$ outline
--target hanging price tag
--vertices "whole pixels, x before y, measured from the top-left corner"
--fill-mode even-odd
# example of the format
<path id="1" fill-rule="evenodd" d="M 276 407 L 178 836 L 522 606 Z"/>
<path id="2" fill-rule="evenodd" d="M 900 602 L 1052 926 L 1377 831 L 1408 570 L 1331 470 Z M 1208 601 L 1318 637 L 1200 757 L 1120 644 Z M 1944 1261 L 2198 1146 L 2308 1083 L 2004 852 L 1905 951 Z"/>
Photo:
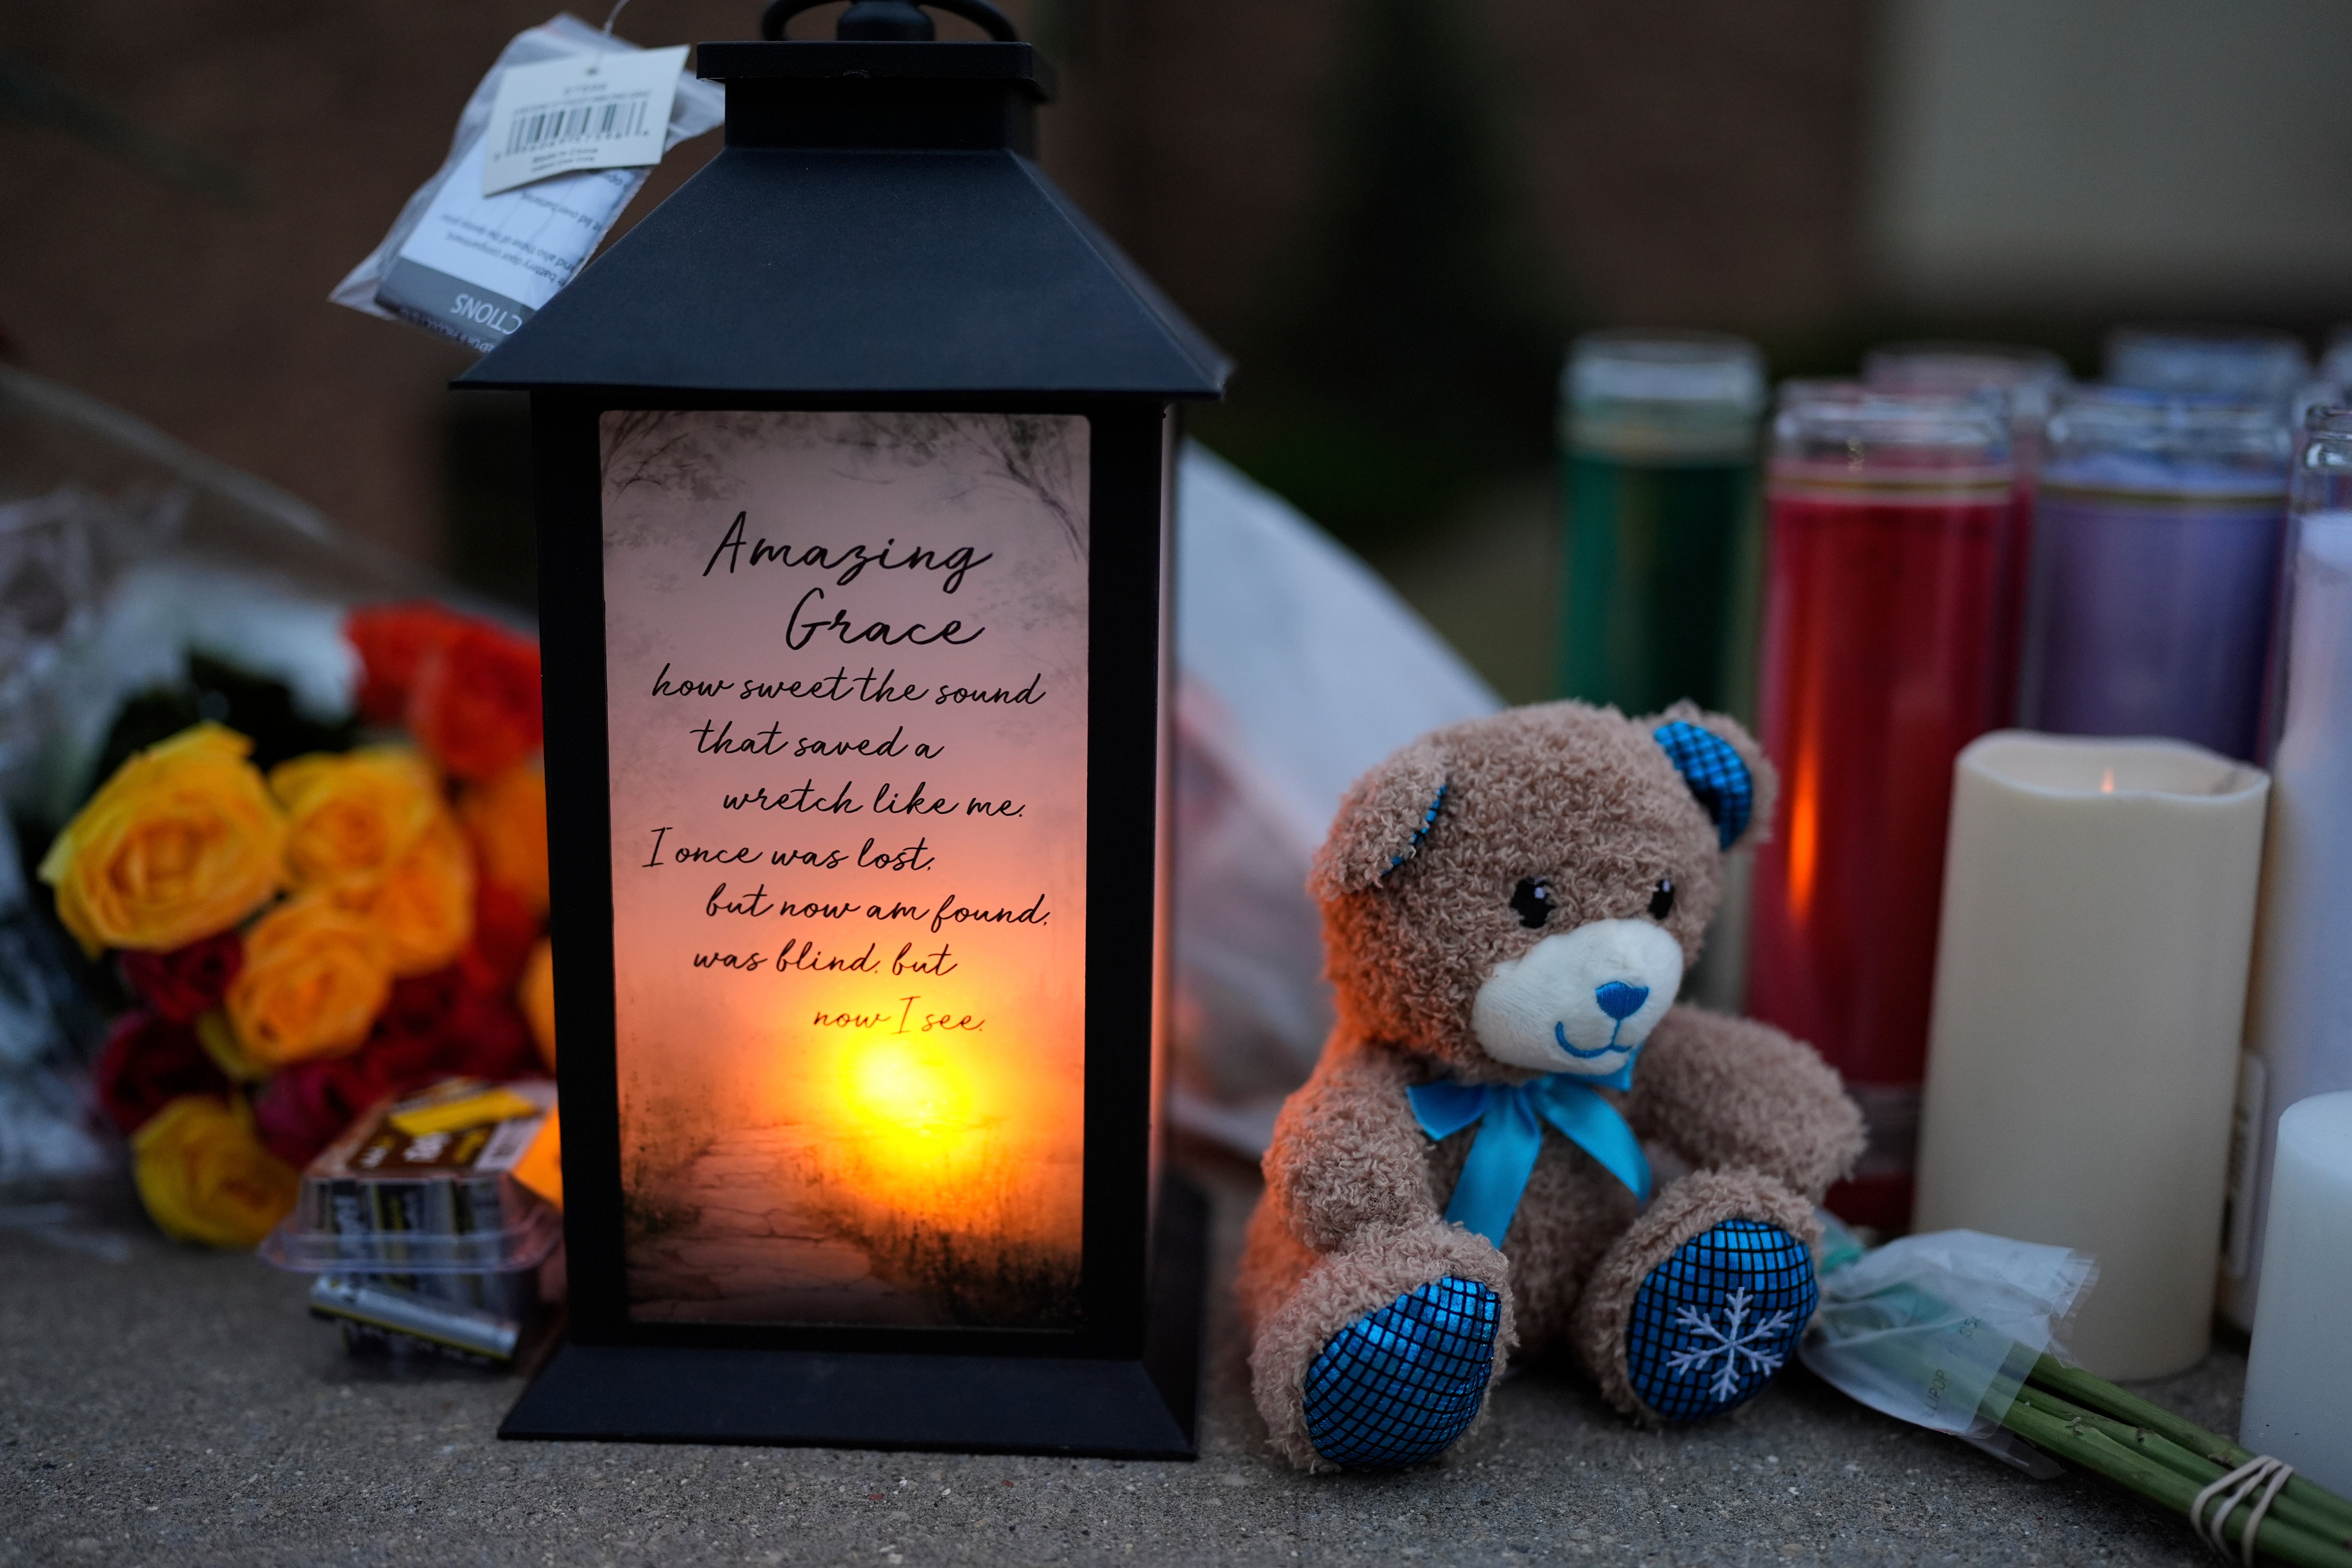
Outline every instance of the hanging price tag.
<path id="1" fill-rule="evenodd" d="M 645 50 L 614 48 L 510 68 L 501 77 L 483 141 L 482 194 L 488 197 L 554 174 L 658 163 L 687 46 Z"/>
<path id="2" fill-rule="evenodd" d="M 682 75 L 686 47 L 641 51 L 564 13 L 512 38 L 467 101 L 447 159 L 408 203 L 382 243 L 339 284 L 330 298 L 355 310 L 425 327 L 487 352 L 516 330 L 577 273 L 667 150 L 721 123 L 725 102 L 719 86 Z"/>

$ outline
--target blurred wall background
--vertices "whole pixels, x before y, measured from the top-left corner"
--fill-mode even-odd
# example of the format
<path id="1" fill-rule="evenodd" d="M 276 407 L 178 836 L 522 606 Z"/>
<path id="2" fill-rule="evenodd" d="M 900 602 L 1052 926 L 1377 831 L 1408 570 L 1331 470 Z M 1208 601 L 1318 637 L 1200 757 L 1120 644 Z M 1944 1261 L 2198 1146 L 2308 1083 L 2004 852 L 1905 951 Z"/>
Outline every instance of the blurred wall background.
<path id="1" fill-rule="evenodd" d="M 2120 314 L 2261 321 L 2315 333 L 2352 309 L 2352 185 L 2335 84 L 2352 59 L 2352 11 L 2326 0 L 1016 0 L 1007 7 L 1063 69 L 1065 98 L 1045 117 L 1045 165 L 1241 363 L 1231 402 L 1199 417 L 1196 431 L 1366 552 L 1513 698 L 1543 695 L 1551 604 L 1550 430 L 1554 381 L 1568 334 L 1603 324 L 1705 325 L 1757 335 L 1781 374 L 1846 370 L 1867 342 L 1890 335 L 1996 335 L 2048 343 L 2090 371 L 2099 330 Z M 443 392 L 465 351 L 324 301 L 442 155 L 460 103 L 507 36 L 545 16 L 547 1 L 87 0 L 0 9 L 0 353 L 23 368 L 89 390 L 304 496 L 354 529 L 515 598 L 530 595 L 520 430 L 511 405 Z M 618 31 L 643 45 L 751 34 L 758 0 L 632 0 Z M 715 134 L 674 153 L 632 212 L 638 216 L 716 151 Z"/>
<path id="2" fill-rule="evenodd" d="M 1869 142 L 1870 240 L 1884 296 L 1926 310 L 2076 312 L 2192 310 L 2301 318 L 2344 313 L 2352 269 L 2352 134 L 2347 134 L 2344 86 L 2352 59 L 2352 9 L 2327 0 L 2263 0 L 2223 6 L 2188 0 L 1893 0 L 1883 11 Z"/>

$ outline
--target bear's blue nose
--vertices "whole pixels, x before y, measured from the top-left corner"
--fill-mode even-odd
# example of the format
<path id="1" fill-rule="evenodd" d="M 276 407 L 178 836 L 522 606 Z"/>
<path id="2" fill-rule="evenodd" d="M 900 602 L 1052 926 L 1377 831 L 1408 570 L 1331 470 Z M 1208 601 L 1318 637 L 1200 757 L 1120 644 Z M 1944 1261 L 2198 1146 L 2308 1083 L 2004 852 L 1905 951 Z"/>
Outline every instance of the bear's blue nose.
<path id="1" fill-rule="evenodd" d="M 1598 987 L 1595 993 L 1597 1004 L 1607 1016 L 1621 1022 L 1639 1010 L 1645 1003 L 1651 994 L 1648 988 L 1612 980 Z"/>

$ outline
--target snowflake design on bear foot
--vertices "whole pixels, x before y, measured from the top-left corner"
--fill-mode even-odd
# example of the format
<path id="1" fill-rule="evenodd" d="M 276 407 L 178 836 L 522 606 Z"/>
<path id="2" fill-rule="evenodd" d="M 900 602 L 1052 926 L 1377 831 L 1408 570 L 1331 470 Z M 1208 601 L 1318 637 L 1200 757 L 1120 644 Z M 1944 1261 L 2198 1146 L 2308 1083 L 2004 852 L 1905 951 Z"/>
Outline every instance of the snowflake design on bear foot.
<path id="1" fill-rule="evenodd" d="M 1628 1312 L 1625 1365 L 1633 1394 L 1646 1407 L 1669 1422 L 1687 1422 L 1718 1413 L 1758 1394 L 1783 1365 L 1819 1300 L 1810 1253 L 1794 1236 L 1768 1223 L 1735 1216 L 1687 1240 L 1645 1277 Z"/>
<path id="2" fill-rule="evenodd" d="M 1746 1321 L 1752 1302 L 1749 1292 L 1743 1289 L 1731 1291 L 1725 1305 L 1725 1321 L 1719 1325 L 1709 1316 L 1687 1305 L 1677 1310 L 1675 1321 L 1700 1340 L 1695 1347 L 1668 1355 L 1668 1369 L 1678 1378 L 1714 1366 L 1709 1392 L 1717 1398 L 1728 1400 L 1737 1394 L 1742 1371 L 1759 1372 L 1768 1376 L 1779 1371 L 1786 1360 L 1781 1343 L 1793 1320 L 1789 1310 L 1776 1311 L 1751 1323 Z"/>

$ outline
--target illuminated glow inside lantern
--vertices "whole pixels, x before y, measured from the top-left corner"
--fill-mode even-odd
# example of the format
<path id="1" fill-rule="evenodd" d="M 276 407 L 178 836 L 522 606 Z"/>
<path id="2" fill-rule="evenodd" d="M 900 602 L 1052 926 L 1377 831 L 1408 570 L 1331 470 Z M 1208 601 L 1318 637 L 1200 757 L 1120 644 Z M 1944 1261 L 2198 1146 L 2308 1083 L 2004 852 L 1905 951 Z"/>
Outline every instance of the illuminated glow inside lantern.
<path id="1" fill-rule="evenodd" d="M 854 1168 L 853 1184 L 858 1191 L 910 1213 L 930 1212 L 939 1219 L 952 1219 L 960 1194 L 984 1166 L 1002 1133 L 1004 1118 L 988 1109 L 970 1064 L 946 1047 L 885 1037 L 843 1048 L 835 1068 L 835 1158 Z"/>
<path id="2" fill-rule="evenodd" d="M 871 1134 L 918 1149 L 923 1144 L 937 1144 L 972 1129 L 974 1094 L 963 1068 L 943 1050 L 886 1038 L 845 1052 L 841 1080 L 844 1106 L 852 1121 Z"/>

